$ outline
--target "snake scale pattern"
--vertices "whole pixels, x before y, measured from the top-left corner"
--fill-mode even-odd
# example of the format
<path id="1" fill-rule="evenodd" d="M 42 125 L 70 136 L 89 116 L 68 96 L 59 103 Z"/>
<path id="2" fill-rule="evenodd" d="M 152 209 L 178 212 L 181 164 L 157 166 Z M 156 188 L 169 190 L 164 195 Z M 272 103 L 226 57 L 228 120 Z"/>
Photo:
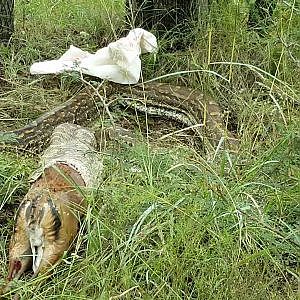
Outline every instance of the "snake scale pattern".
<path id="1" fill-rule="evenodd" d="M 217 146 L 221 138 L 228 140 L 228 145 L 236 144 L 237 141 L 232 133 L 228 131 L 223 121 L 222 112 L 218 104 L 210 98 L 204 95 L 197 90 L 181 86 L 159 83 L 148 83 L 143 85 L 127 86 L 112 84 L 105 85 L 102 92 L 96 93 L 91 89 L 86 88 L 77 95 L 46 113 L 27 125 L 19 129 L 5 132 L 0 132 L 0 143 L 2 143 L 2 148 L 12 146 L 23 149 L 42 150 L 46 146 L 53 131 L 56 126 L 62 123 L 73 123 L 85 126 L 90 122 L 98 118 L 99 113 L 103 113 L 106 103 L 108 108 L 112 107 L 116 104 L 123 107 L 129 107 L 138 111 L 175 120 L 194 130 L 203 140 L 207 140 L 211 145 Z"/>

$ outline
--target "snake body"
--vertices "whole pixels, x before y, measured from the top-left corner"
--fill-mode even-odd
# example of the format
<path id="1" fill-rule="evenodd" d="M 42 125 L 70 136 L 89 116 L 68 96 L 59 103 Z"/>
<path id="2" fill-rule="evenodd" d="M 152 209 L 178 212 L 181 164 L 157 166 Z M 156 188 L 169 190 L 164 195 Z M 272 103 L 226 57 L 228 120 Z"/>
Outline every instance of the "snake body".
<path id="1" fill-rule="evenodd" d="M 74 123 L 81 125 L 85 125 L 99 116 L 99 112 L 104 110 L 103 103 L 120 105 L 124 107 L 130 107 L 138 111 L 175 120 L 191 128 L 199 135 L 203 138 L 207 138 L 211 144 L 216 145 L 222 137 L 226 137 L 230 143 L 235 143 L 236 141 L 231 132 L 229 132 L 224 124 L 222 116 L 222 112 L 218 104 L 210 98 L 205 96 L 197 90 L 181 86 L 176 86 L 168 84 L 153 83 L 142 85 L 128 86 L 114 85 L 110 85 L 105 88 L 105 97 L 87 89 L 78 95 L 73 97 L 22 128 L 15 130 L 0 133 L 0 141 L 6 140 L 5 145 L 12 145 L 21 148 L 28 148 L 41 149 L 45 147 L 55 127 L 60 124 L 65 122 Z M 100 102 L 96 99 L 100 97 L 102 98 Z"/>
<path id="2" fill-rule="evenodd" d="M 231 144 L 237 142 L 232 133 L 227 130 L 223 120 L 223 115 L 220 106 L 214 100 L 195 89 L 185 87 L 166 84 L 148 84 L 145 86 L 135 86 L 128 94 L 128 88 L 121 87 L 118 92 L 119 102 L 126 106 L 132 107 L 139 111 L 154 115 L 162 116 L 180 122 L 194 130 L 202 139 L 208 139 L 213 145 L 217 144 L 222 137 L 226 137 Z"/>

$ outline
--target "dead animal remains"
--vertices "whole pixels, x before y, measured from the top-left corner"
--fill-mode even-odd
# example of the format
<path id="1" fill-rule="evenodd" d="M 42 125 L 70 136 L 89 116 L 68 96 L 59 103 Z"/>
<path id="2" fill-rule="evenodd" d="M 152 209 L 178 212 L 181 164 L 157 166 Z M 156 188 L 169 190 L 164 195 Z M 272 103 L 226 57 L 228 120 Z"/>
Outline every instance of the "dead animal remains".
<path id="1" fill-rule="evenodd" d="M 39 168 L 32 176 L 32 185 L 18 209 L 14 231 L 9 245 L 9 263 L 7 281 L 7 286 L 4 291 L 8 290 L 9 282 L 20 277 L 27 269 L 33 269 L 34 276 L 48 271 L 52 266 L 56 264 L 73 243 L 78 231 L 79 223 L 79 217 L 84 211 L 86 205 L 83 190 L 97 185 L 102 168 L 102 162 L 95 150 L 96 141 L 93 132 L 78 125 L 64 123 L 56 127 L 52 135 L 50 145 L 43 153 Z"/>

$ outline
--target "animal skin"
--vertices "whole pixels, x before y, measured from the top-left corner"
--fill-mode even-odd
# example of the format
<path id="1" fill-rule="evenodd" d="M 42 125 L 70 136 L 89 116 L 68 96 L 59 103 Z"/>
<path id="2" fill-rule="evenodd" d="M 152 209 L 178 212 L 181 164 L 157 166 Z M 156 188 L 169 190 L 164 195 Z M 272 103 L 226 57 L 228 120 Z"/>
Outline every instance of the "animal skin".
<path id="1" fill-rule="evenodd" d="M 125 86 L 121 85 L 107 84 L 101 94 L 97 95 L 87 89 L 46 113 L 24 127 L 15 130 L 4 132 L 0 132 L 0 147 L 16 149 L 29 149 L 32 151 L 38 152 L 43 149 L 48 142 L 54 127 L 63 122 L 80 124 L 85 126 L 90 122 L 98 118 L 104 111 L 103 100 L 112 110 L 114 106 L 120 106 L 124 109 L 130 108 L 141 113 L 174 120 L 190 128 L 194 131 L 196 136 L 201 138 L 205 147 L 209 149 L 217 147 L 221 139 L 226 141 L 228 148 L 234 151 L 238 148 L 238 141 L 234 134 L 228 130 L 224 122 L 221 108 L 213 99 L 197 90 L 182 86 L 174 86 L 169 84 L 157 83 L 148 83 L 132 86 Z M 99 95 L 102 100 L 99 103 Z"/>

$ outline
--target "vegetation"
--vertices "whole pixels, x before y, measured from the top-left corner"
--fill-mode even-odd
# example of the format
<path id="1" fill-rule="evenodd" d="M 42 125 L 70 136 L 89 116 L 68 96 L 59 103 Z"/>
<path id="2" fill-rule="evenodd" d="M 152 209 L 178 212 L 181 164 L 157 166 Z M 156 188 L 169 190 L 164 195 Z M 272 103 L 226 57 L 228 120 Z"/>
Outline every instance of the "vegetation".
<path id="1" fill-rule="evenodd" d="M 162 128 L 141 118 L 141 127 L 136 127 L 137 143 L 131 146 L 122 141 L 109 143 L 103 151 L 105 167 L 102 184 L 86 199 L 90 204 L 75 247 L 54 270 L 53 275 L 47 280 L 41 277 L 31 279 L 30 274 L 14 284 L 13 292 L 18 292 L 25 299 L 296 299 L 299 294 L 300 151 L 299 117 L 300 65 L 299 31 L 300 25 L 300 6 L 294 1 L 279 1 L 266 35 L 261 36 L 247 28 L 249 1 L 211 1 L 210 11 L 194 26 L 196 38 L 185 51 L 166 52 L 172 40 L 161 40 L 159 53 L 143 56 L 143 78 L 150 79 L 164 76 L 164 81 L 191 86 L 213 96 L 227 113 L 229 127 L 238 135 L 241 143 L 238 155 L 226 152 L 204 153 L 180 141 L 176 135 L 158 142 L 151 134 L 156 130 L 155 137 L 176 129 L 160 124 Z M 29 67 L 34 61 L 57 58 L 72 44 L 91 52 L 120 36 L 127 25 L 123 22 L 124 10 L 121 1 L 73 0 L 65 1 L 35 0 L 28 1 L 18 0 L 16 4 L 16 25 L 13 40 L 9 47 L 0 46 L 2 68 L 0 79 L 0 129 L 4 130 L 22 126 L 69 97 L 82 87 L 81 80 L 69 75 L 33 77 L 29 75 Z M 7 273 L 7 247 L 12 228 L 14 210 L 28 189 L 28 177 L 36 166 L 36 159 L 28 154 L 16 154 L 3 150 L 0 154 L 0 262 L 1 285 Z M 112 112 L 121 123 L 128 119 L 134 123 L 136 117 Z M 144 126 L 149 126 L 149 134 L 143 137 L 139 131 Z M 109 124 L 108 118 L 97 122 L 96 127 Z"/>

